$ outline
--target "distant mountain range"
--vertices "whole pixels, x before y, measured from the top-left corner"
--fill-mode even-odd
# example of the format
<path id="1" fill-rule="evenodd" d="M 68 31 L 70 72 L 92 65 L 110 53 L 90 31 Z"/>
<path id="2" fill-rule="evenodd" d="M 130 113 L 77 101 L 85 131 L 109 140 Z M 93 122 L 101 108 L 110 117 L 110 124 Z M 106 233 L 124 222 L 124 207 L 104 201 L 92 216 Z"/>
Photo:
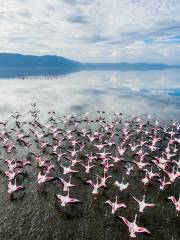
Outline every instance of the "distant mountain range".
<path id="1" fill-rule="evenodd" d="M 77 67 L 81 64 L 77 62 L 72 60 L 67 59 L 63 57 L 53 56 L 49 55 L 41 56 L 25 55 L 9 53 L 0 53 L 0 67 L 3 68 L 38 68 L 45 67 L 43 68 L 65 67 Z"/>
<path id="2" fill-rule="evenodd" d="M 52 75 L 65 74 L 71 72 L 85 70 L 94 70 L 99 71 L 97 70 L 106 71 L 104 70 L 113 71 L 111 70 L 118 71 L 127 71 L 132 70 L 136 71 L 157 70 L 163 70 L 169 68 L 180 68 L 180 66 L 162 64 L 160 63 L 83 63 L 58 56 L 48 55 L 42 56 L 24 55 L 12 53 L 0 53 L 0 77 L 7 77 L 10 75 L 17 77 L 19 76 L 38 75 Z M 8 67 L 8 72 L 7 70 Z"/>

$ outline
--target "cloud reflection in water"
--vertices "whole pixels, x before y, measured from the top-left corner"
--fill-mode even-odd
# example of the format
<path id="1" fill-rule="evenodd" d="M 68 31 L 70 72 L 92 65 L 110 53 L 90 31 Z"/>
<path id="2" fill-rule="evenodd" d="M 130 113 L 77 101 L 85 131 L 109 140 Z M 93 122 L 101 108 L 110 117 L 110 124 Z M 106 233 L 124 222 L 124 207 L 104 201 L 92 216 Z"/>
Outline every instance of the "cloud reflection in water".
<path id="1" fill-rule="evenodd" d="M 6 119 L 12 111 L 21 111 L 26 112 L 30 107 L 30 103 L 37 102 L 43 116 L 50 110 L 54 110 L 59 114 L 67 114 L 77 112 L 95 111 L 102 109 L 111 112 L 118 112 L 120 111 L 126 114 L 134 114 L 143 115 L 149 113 L 163 119 L 169 118 L 178 119 L 180 116 L 180 111 L 179 107 L 180 103 L 180 92 L 179 71 L 171 70 L 166 70 L 164 71 L 128 72 L 79 72 L 65 76 L 53 77 L 37 77 L 24 79 L 4 79 L 0 80 L 1 84 L 0 93 L 0 107 L 1 119 Z"/>

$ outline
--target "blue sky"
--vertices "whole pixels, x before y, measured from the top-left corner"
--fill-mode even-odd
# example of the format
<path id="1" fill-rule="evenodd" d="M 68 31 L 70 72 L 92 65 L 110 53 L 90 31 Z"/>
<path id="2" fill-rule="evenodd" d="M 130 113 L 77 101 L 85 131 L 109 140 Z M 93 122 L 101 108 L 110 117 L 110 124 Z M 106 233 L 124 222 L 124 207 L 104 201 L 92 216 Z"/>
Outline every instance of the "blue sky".
<path id="1" fill-rule="evenodd" d="M 147 62 L 180 63 L 180 0 L 0 0 L 0 52 L 16 52 L 24 54 L 32 54 L 36 55 L 53 54 L 62 56 L 84 62 Z"/>

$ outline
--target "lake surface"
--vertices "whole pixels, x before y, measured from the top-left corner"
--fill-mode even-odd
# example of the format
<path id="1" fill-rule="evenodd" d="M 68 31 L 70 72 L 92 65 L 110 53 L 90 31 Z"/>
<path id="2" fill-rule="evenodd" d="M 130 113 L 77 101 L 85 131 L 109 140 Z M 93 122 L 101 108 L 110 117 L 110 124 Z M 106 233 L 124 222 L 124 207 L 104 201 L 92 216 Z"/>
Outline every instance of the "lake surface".
<path id="1" fill-rule="evenodd" d="M 138 214 L 138 225 L 146 227 L 153 235 L 138 234 L 136 239 L 169 240 L 179 240 L 180 232 L 179 228 L 180 220 L 173 204 L 167 198 L 172 195 L 178 196 L 180 189 L 179 178 L 169 187 L 160 192 L 157 179 L 153 179 L 152 183 L 146 187 L 140 182 L 145 173 L 134 166 L 135 170 L 129 177 L 125 173 L 125 164 L 134 160 L 134 155 L 128 151 L 125 155 L 125 162 L 118 162 L 113 169 L 107 173 L 113 176 L 109 181 L 107 189 L 103 189 L 97 197 L 92 197 L 92 187 L 84 184 L 89 178 L 94 179 L 96 173 L 103 175 L 102 168 L 98 159 L 94 168 L 88 176 L 82 170 L 82 166 L 75 166 L 80 171 L 72 177 L 72 182 L 78 186 L 71 189 L 72 196 L 82 200 L 81 204 L 69 205 L 65 208 L 61 207 L 55 195 L 62 193 L 62 184 L 58 181 L 40 186 L 37 182 L 37 177 L 40 170 L 34 157 L 21 145 L 17 141 L 16 132 L 12 131 L 11 126 L 7 126 L 11 132 L 10 140 L 17 144 L 14 153 L 6 153 L 1 140 L 0 149 L 1 154 L 0 167 L 0 239 L 5 240 L 84 240 L 115 240 L 120 239 L 125 240 L 129 239 L 128 229 L 117 216 L 112 216 L 110 207 L 104 204 L 107 199 L 115 200 L 115 195 L 118 196 L 119 201 L 127 204 L 127 209 L 119 209 L 118 215 L 126 216 L 131 222 L 138 211 L 138 206 L 130 194 L 142 199 L 143 194 L 147 194 L 147 202 L 157 204 L 152 209 L 148 209 L 142 214 Z M 77 72 L 69 75 L 59 76 L 26 77 L 25 79 L 0 79 L 0 120 L 12 120 L 11 112 L 19 111 L 26 119 L 29 115 L 30 104 L 35 101 L 41 112 L 41 120 L 46 119 L 48 111 L 55 110 L 58 115 L 91 112 L 90 117 L 95 118 L 94 113 L 98 110 L 106 110 L 106 115 L 111 117 L 113 112 L 121 112 L 130 119 L 127 115 L 134 115 L 146 118 L 149 113 L 156 119 L 166 121 L 180 119 L 180 71 L 170 70 L 163 71 L 125 72 L 94 72 Z M 7 191 L 7 177 L 2 173 L 8 168 L 4 161 L 7 157 L 11 159 L 15 157 L 19 159 L 26 158 L 31 162 L 31 166 L 26 167 L 24 176 L 17 176 L 18 182 L 26 187 L 25 191 L 18 193 L 13 202 Z M 43 151 L 43 156 L 49 158 L 55 165 L 55 170 L 49 173 L 54 176 L 62 177 L 62 169 L 58 168 L 56 156 L 52 156 L 52 148 Z M 98 156 L 98 150 L 86 139 L 86 148 L 77 156 L 83 162 L 87 153 L 92 152 Z M 122 193 L 114 184 L 114 180 L 122 181 L 122 177 L 131 184 L 128 189 Z M 36 152 L 40 151 L 38 143 L 30 130 L 30 140 L 33 144 L 31 151 Z M 69 141 L 65 140 L 62 151 L 68 154 L 73 148 Z M 142 137 L 146 140 L 143 130 L 141 136 L 136 135 L 131 141 L 140 141 Z M 108 146 L 107 150 L 115 157 L 116 147 Z M 72 136 L 83 144 L 84 139 L 74 132 Z M 163 138 L 164 143 L 159 146 L 164 150 L 167 143 L 167 137 Z M 179 145 L 177 145 L 178 149 L 174 160 L 178 161 L 180 152 Z M 51 135 L 41 141 L 54 142 Z M 63 128 L 63 134 L 67 134 L 65 130 L 74 128 L 70 125 Z M 68 160 L 63 158 L 62 163 L 67 164 Z M 97 128 L 95 121 L 92 133 Z M 121 138 L 114 137 L 115 141 L 121 141 Z M 154 153 L 160 156 L 161 150 Z M 1 127 L 1 135 L 3 135 L 3 125 Z M 119 131 L 123 128 L 120 122 Z M 135 122 L 132 128 L 138 127 Z M 62 127 L 54 123 L 54 127 Z M 110 138 L 105 133 L 105 139 Z M 153 170 L 158 171 L 158 169 L 153 166 Z M 160 171 L 161 177 L 165 173 Z M 91 128 L 90 124 L 84 126 Z"/>
<path id="2" fill-rule="evenodd" d="M 150 114 L 157 118 L 164 119 L 170 118 L 175 119 L 179 119 L 180 115 L 180 70 L 165 70 L 163 71 L 132 71 L 122 72 L 90 71 L 88 72 L 84 71 L 62 76 L 51 76 L 32 77 L 8 79 L 0 79 L 0 107 L 1 119 L 6 119 L 9 115 L 10 112 L 18 111 L 25 112 L 29 110 L 30 103 L 35 102 L 37 103 L 43 116 L 50 110 L 54 110 L 59 114 L 69 114 L 77 112 L 93 112 L 99 110 L 104 110 L 109 113 L 116 112 L 121 112 L 125 114 L 142 115 Z"/>

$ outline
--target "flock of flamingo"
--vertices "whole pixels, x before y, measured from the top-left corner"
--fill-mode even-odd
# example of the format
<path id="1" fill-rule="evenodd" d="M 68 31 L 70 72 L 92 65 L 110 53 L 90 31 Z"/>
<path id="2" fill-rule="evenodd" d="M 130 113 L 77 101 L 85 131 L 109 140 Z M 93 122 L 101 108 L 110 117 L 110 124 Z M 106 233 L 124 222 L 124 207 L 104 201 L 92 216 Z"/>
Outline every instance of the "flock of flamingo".
<path id="1" fill-rule="evenodd" d="M 170 188 L 179 181 L 180 174 L 179 170 L 180 166 L 180 122 L 176 121 L 172 121 L 168 126 L 163 126 L 163 123 L 153 119 L 150 115 L 143 119 L 133 116 L 124 119 L 122 113 L 115 113 L 113 119 L 108 122 L 105 117 L 105 112 L 98 111 L 95 118 L 91 118 L 89 113 L 78 114 L 71 116 L 58 117 L 55 112 L 48 112 L 48 123 L 42 124 L 39 119 L 39 111 L 36 104 L 32 104 L 31 117 L 31 121 L 24 121 L 19 113 L 13 114 L 14 122 L 13 128 L 9 121 L 0 122 L 0 137 L 2 149 L 1 156 L 2 170 L 8 181 L 7 187 L 7 191 L 10 196 L 17 195 L 19 191 L 25 191 L 25 187 L 22 182 L 22 177 L 29 167 L 35 167 L 37 171 L 37 185 L 45 185 L 50 184 L 55 181 L 59 182 L 61 193 L 56 193 L 57 200 L 62 208 L 70 204 L 74 204 L 83 203 L 82 199 L 72 197 L 71 189 L 78 187 L 72 182 L 77 173 L 83 173 L 86 177 L 82 180 L 89 190 L 93 197 L 97 198 L 101 191 L 105 191 L 112 186 L 118 190 L 119 194 L 108 199 L 104 203 L 107 209 L 111 208 L 112 216 L 117 216 L 128 228 L 130 237 L 135 238 L 137 233 L 145 233 L 150 234 L 151 231 L 144 227 L 138 226 L 137 221 L 137 216 L 142 214 L 150 208 L 156 207 L 156 202 L 147 202 L 148 196 L 146 191 L 151 182 L 156 181 L 159 191 L 165 191 L 166 188 Z M 134 207 L 138 207 L 137 214 L 129 220 L 124 216 L 119 215 L 121 208 L 128 208 L 128 203 L 120 202 L 119 199 L 125 192 L 128 192 L 134 202 Z M 136 196 L 128 191 L 130 184 L 128 181 L 134 173 L 139 173 L 143 176 L 138 184 L 142 185 L 144 189 L 144 193 L 139 200 Z M 174 212 L 178 214 L 180 210 L 180 196 L 169 195 L 167 198 L 169 205 L 174 204 Z M 112 172 L 121 168 L 124 168 L 123 173 L 114 175 Z M 21 158 L 17 157 L 17 152 L 23 149 L 24 156 Z"/>

